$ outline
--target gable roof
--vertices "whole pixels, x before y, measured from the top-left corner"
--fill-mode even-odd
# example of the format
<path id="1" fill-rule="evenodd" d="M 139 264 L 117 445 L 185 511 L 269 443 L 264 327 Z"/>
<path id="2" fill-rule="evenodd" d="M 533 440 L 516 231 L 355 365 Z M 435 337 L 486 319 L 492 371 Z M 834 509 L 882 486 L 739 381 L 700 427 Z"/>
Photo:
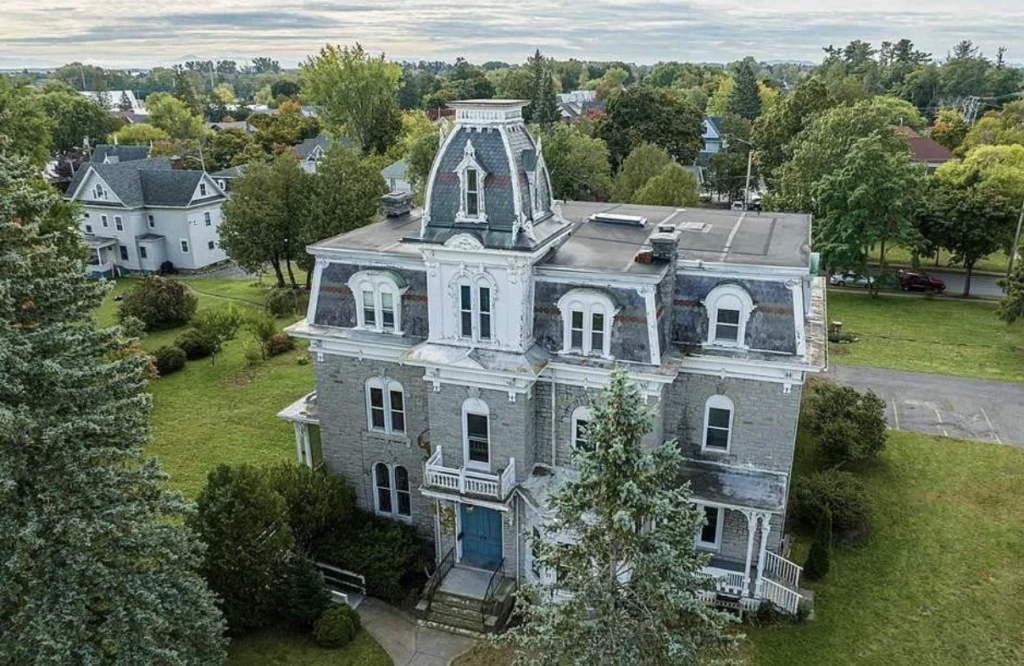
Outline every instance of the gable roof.
<path id="1" fill-rule="evenodd" d="M 404 160 L 399 160 L 391 164 L 382 170 L 382 176 L 386 179 L 405 179 L 408 168 L 408 163 Z"/>
<path id="2" fill-rule="evenodd" d="M 722 118 L 708 116 L 710 117 L 705 117 L 705 123 L 704 138 L 719 138 L 721 135 L 721 124 Z"/>
<path id="3" fill-rule="evenodd" d="M 174 170 L 167 158 L 139 160 L 110 164 L 91 164 L 88 168 L 80 170 L 68 191 L 68 197 L 73 199 L 80 184 L 90 172 L 95 172 L 110 188 L 126 207 L 153 206 L 189 206 L 200 181 L 206 176 L 205 172 L 196 170 Z M 212 186 L 210 195 L 202 201 L 214 201 L 224 197 L 218 187 Z"/>
<path id="4" fill-rule="evenodd" d="M 330 145 L 330 141 L 326 134 L 321 133 L 317 136 L 309 139 L 305 139 L 294 147 L 294 151 L 299 158 L 303 160 L 308 159 L 317 147 L 326 152 Z"/>
<path id="5" fill-rule="evenodd" d="M 946 148 L 929 137 L 921 135 L 911 128 L 906 126 L 899 126 L 895 128 L 896 132 L 906 137 L 910 146 L 911 155 L 915 161 L 931 164 L 943 163 L 957 159 L 956 155 Z"/>
<path id="6" fill-rule="evenodd" d="M 108 162 L 125 162 L 138 160 L 142 160 L 148 158 L 150 151 L 150 147 L 143 145 L 122 145 L 98 144 L 93 150 L 90 159 L 93 164 L 102 164 Z"/>

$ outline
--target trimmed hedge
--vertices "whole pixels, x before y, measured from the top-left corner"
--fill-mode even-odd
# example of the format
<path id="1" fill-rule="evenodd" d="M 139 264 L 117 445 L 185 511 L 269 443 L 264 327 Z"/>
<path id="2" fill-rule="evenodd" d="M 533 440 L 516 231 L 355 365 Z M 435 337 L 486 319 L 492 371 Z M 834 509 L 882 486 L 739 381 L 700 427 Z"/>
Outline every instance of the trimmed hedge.
<path id="1" fill-rule="evenodd" d="M 354 638 L 358 628 L 353 621 L 350 613 L 345 611 L 352 611 L 345 605 L 339 605 L 324 612 L 314 625 L 314 641 L 323 648 L 339 648 L 349 644 Z"/>
<path id="2" fill-rule="evenodd" d="M 185 366 L 187 358 L 186 354 L 181 348 L 174 346 L 165 346 L 160 348 L 154 353 L 153 360 L 155 367 L 161 376 L 171 374 L 181 369 Z"/>
<path id="3" fill-rule="evenodd" d="M 217 343 L 196 329 L 191 328 L 178 337 L 175 341 L 175 345 L 184 351 L 188 360 L 197 360 L 211 356 L 214 352 Z"/>

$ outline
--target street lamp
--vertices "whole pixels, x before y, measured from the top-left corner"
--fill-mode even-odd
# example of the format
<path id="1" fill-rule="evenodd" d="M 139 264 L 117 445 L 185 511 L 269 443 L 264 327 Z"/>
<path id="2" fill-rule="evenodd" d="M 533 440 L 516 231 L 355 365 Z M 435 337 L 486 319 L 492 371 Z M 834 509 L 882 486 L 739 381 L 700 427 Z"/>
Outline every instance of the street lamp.
<path id="1" fill-rule="evenodd" d="M 752 169 L 752 157 L 754 150 L 754 145 L 748 141 L 732 135 L 723 134 L 722 136 L 730 140 L 734 140 L 746 145 L 749 147 L 748 154 L 746 177 L 744 193 L 744 210 L 749 210 L 750 184 Z"/>

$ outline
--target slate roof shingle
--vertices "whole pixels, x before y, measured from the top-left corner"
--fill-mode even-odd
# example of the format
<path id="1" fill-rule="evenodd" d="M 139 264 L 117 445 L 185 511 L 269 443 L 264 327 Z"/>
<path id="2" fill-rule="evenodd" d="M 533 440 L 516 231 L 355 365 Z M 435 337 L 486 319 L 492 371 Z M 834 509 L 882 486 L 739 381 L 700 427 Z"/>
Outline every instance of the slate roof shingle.
<path id="1" fill-rule="evenodd" d="M 125 207 L 154 206 L 188 206 L 205 172 L 194 170 L 174 170 L 166 157 L 108 164 L 94 163 L 78 171 L 68 191 L 68 196 L 72 197 L 79 185 L 89 171 L 94 171 L 110 188 Z M 223 198 L 221 191 L 214 187 L 211 194 L 202 201 L 213 201 Z"/>

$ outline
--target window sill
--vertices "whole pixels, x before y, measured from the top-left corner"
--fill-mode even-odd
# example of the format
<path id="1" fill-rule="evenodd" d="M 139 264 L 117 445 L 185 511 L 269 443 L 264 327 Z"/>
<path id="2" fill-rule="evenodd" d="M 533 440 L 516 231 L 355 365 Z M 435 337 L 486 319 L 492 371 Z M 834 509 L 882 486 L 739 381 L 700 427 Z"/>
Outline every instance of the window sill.
<path id="1" fill-rule="evenodd" d="M 401 330 L 392 330 L 381 328 L 365 326 L 366 325 L 358 325 L 352 328 L 355 330 L 370 333 L 390 335 L 396 337 L 400 337 L 404 336 L 405 332 Z"/>
<path id="2" fill-rule="evenodd" d="M 719 552 L 721 548 L 721 544 L 710 544 L 699 542 L 697 542 L 695 546 L 698 550 L 701 550 L 711 552 Z"/>
<path id="3" fill-rule="evenodd" d="M 728 455 L 730 452 L 730 448 L 722 449 L 707 447 L 701 447 L 701 453 L 704 454 L 704 453 L 716 455 Z"/>
<path id="4" fill-rule="evenodd" d="M 728 351 L 749 351 L 750 347 L 744 344 L 715 341 L 710 341 L 702 343 L 702 347 L 709 350 Z"/>
<path id="5" fill-rule="evenodd" d="M 590 352 L 589 353 L 578 349 L 564 349 L 556 353 L 562 356 L 597 359 L 609 361 L 614 361 L 615 357 L 611 355 L 607 355 Z"/>

